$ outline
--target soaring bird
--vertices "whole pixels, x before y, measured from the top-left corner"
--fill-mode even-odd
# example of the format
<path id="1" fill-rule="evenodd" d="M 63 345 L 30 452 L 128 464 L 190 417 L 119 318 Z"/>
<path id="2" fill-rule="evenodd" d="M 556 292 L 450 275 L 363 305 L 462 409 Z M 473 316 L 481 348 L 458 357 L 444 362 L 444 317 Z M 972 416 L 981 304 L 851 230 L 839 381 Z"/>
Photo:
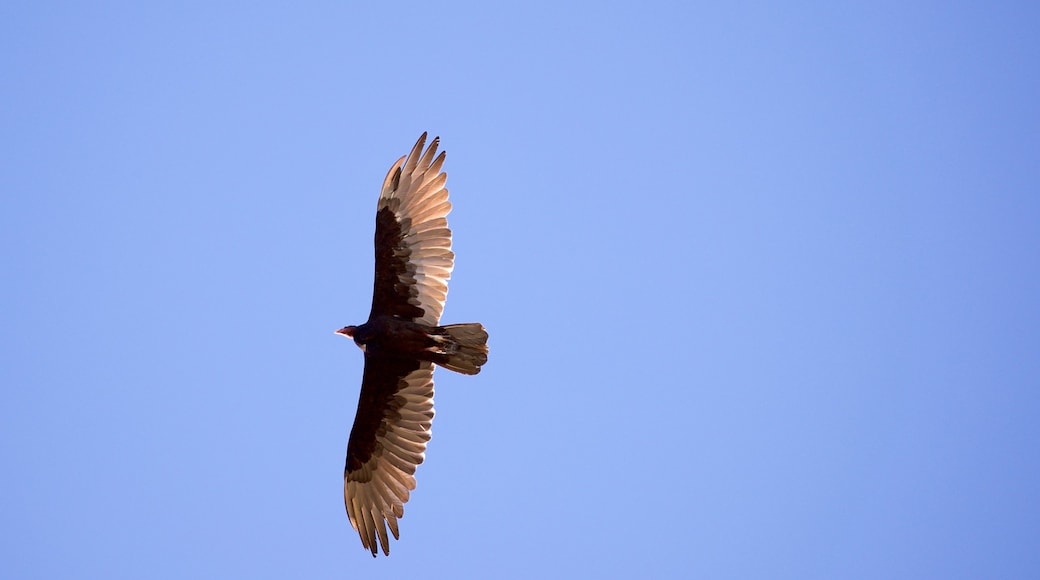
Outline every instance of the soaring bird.
<path id="1" fill-rule="evenodd" d="M 487 332 L 480 322 L 439 326 L 454 260 L 446 217 L 451 208 L 442 167 L 446 153 L 436 154 L 440 138 L 435 137 L 424 152 L 427 133 L 423 133 L 407 156 L 397 160 L 385 178 L 377 206 L 375 236 L 375 275 L 372 306 L 367 323 L 342 328 L 335 332 L 352 338 L 364 353 L 364 369 L 357 411 L 348 441 L 344 477 L 344 499 L 350 523 L 359 534 L 363 546 L 376 556 L 378 546 L 389 556 L 388 529 L 399 540 L 398 518 L 403 517 L 403 507 L 415 485 L 414 470 L 424 459 L 434 413 L 434 364 L 465 374 L 476 375 L 487 360 Z"/>

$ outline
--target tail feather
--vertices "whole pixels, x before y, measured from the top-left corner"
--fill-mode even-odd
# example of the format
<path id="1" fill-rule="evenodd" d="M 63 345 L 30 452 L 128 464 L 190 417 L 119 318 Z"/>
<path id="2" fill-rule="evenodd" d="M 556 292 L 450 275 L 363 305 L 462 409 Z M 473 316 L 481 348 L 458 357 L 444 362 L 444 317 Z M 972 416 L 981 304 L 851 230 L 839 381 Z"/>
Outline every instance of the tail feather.
<path id="1" fill-rule="evenodd" d="M 445 353 L 437 357 L 436 363 L 448 369 L 465 374 L 474 375 L 480 372 L 480 367 L 488 361 L 488 348 L 487 344 L 488 334 L 485 328 L 479 323 L 450 324 L 441 328 L 450 339 L 454 348 L 447 348 Z"/>

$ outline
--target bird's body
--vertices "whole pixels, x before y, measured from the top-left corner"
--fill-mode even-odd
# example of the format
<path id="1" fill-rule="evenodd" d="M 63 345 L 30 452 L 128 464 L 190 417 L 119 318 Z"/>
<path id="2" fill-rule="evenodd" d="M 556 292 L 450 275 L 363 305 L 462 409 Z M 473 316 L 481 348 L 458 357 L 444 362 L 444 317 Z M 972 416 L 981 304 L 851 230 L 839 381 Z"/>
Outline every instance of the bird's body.
<path id="1" fill-rule="evenodd" d="M 465 374 L 478 374 L 480 365 L 486 362 L 486 332 L 479 323 L 443 326 L 431 326 L 391 316 L 378 316 L 359 326 L 348 326 L 336 332 L 353 338 L 356 344 L 368 355 L 407 358 L 429 361 Z M 474 340 L 466 340 L 472 334 Z"/>
<path id="2" fill-rule="evenodd" d="M 446 216 L 450 209 L 445 173 L 440 171 L 445 153 L 436 157 L 437 137 L 424 152 L 425 132 L 408 155 L 394 163 L 384 182 L 377 209 L 375 240 L 375 278 L 372 308 L 367 323 L 344 327 L 336 332 L 352 338 L 365 354 L 365 365 L 357 412 L 348 443 L 344 479 L 344 497 L 349 518 L 365 546 L 375 556 L 380 545 L 384 554 L 389 554 L 388 526 L 395 538 L 399 537 L 397 519 L 403 516 L 403 506 L 415 485 L 414 470 L 423 460 L 433 418 L 433 368 L 435 364 L 465 374 L 477 374 L 487 359 L 487 332 L 479 322 L 439 326 L 454 258 Z"/>
<path id="3" fill-rule="evenodd" d="M 337 332 L 351 337 L 366 354 L 418 358 L 433 344 L 429 336 L 434 327 L 390 316 L 378 316 L 357 327 L 347 327 Z"/>

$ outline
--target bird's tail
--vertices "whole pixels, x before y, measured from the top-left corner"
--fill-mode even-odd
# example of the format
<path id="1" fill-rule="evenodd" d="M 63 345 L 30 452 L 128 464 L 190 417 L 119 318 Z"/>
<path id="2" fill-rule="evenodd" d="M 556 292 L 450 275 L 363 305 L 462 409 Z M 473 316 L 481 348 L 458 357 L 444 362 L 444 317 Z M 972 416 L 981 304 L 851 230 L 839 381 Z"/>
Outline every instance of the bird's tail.
<path id="1" fill-rule="evenodd" d="M 487 344 L 488 334 L 485 328 L 479 323 L 464 323 L 439 327 L 450 340 L 446 340 L 434 362 L 448 369 L 465 374 L 474 375 L 480 372 L 480 367 L 488 361 L 488 348 Z"/>

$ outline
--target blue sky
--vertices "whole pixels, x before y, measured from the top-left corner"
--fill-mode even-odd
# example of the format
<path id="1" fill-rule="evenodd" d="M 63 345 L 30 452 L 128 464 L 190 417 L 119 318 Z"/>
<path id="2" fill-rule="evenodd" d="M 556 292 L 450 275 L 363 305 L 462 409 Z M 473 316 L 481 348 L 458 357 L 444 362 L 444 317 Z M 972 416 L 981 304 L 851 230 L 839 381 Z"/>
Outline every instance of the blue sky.
<path id="1" fill-rule="evenodd" d="M 0 575 L 7 577 L 202 578 L 317 578 L 378 574 L 431 577 L 1022 578 L 1040 574 L 1040 300 L 1040 116 L 1038 10 L 1023 3 L 873 3 L 868 6 L 754 3 L 433 3 L 359 6 L 332 2 L 307 4 L 199 3 L 145 7 L 137 3 L 8 3 L 0 8 L 0 256 L 5 282 L 0 288 L 0 466 Z M 362 354 L 332 330 L 364 320 L 371 302 L 373 209 L 385 171 L 424 131 L 443 137 L 457 259 L 444 322 L 482 321 L 491 333 L 491 359 L 477 378 L 438 371 L 435 433 L 390 558 L 371 559 L 348 524 L 342 502 L 343 455 L 360 385 Z"/>

